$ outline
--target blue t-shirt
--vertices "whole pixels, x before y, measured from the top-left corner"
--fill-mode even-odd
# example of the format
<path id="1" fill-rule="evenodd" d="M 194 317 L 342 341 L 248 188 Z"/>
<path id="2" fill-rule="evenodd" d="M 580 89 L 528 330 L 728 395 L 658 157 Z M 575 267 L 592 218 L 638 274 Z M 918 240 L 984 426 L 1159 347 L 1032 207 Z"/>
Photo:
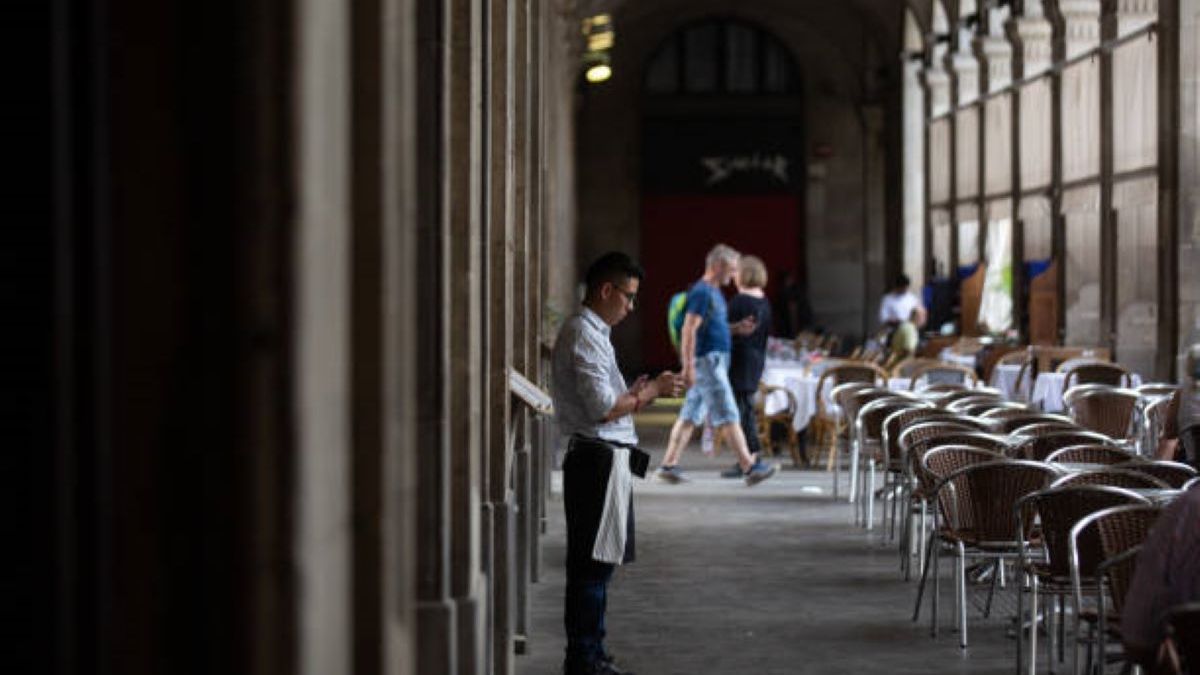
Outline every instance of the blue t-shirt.
<path id="1" fill-rule="evenodd" d="M 704 320 L 697 331 L 695 353 L 697 357 L 713 352 L 729 353 L 731 349 L 731 335 L 728 324 L 726 301 L 718 289 L 701 280 L 695 283 L 689 291 L 686 306 L 686 313 L 700 315 Z"/>

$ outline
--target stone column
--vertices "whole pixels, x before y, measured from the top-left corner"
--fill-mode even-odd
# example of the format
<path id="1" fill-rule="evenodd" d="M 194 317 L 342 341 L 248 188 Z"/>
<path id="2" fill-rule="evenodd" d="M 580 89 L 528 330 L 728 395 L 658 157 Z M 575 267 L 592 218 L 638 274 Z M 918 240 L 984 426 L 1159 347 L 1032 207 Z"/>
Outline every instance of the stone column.
<path id="1" fill-rule="evenodd" d="M 450 585 L 450 465 L 448 431 L 450 378 L 448 320 L 449 295 L 447 261 L 448 218 L 443 217 L 443 123 L 444 68 L 446 56 L 442 28 L 445 8 L 442 2 L 418 3 L 416 21 L 418 37 L 417 72 L 418 125 L 417 134 L 418 166 L 422 167 L 417 177 L 417 315 L 426 319 L 417 323 L 417 375 L 418 379 L 417 434 L 420 445 L 416 467 L 418 476 L 417 589 L 417 613 L 418 673 L 457 673 L 457 623 Z"/>
<path id="2" fill-rule="evenodd" d="M 496 1 L 489 4 L 488 37 L 488 137 L 487 162 L 489 174 L 487 228 L 488 247 L 486 285 L 488 295 L 486 436 L 487 490 L 484 511 L 489 586 L 488 607 L 488 673 L 509 673 L 512 666 L 512 628 L 509 610 L 513 604 L 512 570 L 514 566 L 512 536 L 513 513 L 510 492 L 511 452 L 511 398 L 508 386 L 508 370 L 512 363 L 514 349 L 512 303 L 514 290 L 513 275 L 514 222 L 517 205 L 514 199 L 512 156 L 515 151 L 513 43 L 513 5 L 507 1 Z"/>
<path id="3" fill-rule="evenodd" d="M 447 325 L 446 341 L 449 352 L 446 416 L 449 460 L 450 594 L 454 608 L 457 672 L 469 675 L 484 673 L 480 534 L 481 472 L 480 465 L 482 374 L 477 366 L 481 361 L 481 328 L 482 294 L 476 283 L 480 268 L 481 214 L 477 206 L 481 199 L 477 168 L 481 132 L 478 115 L 477 73 L 474 67 L 480 25 L 475 14 L 483 9 L 476 0 L 444 0 L 442 25 L 445 65 L 442 147 L 445 159 L 441 195 L 447 236 L 443 256 L 447 265 L 448 302 L 442 309 Z"/>
<path id="4" fill-rule="evenodd" d="M 1184 376 L 1185 354 L 1190 342 L 1200 337 L 1200 146 L 1196 143 L 1200 136 L 1200 0 L 1162 0 L 1159 8 L 1158 99 L 1159 125 L 1159 246 L 1168 254 L 1160 260 L 1160 326 L 1159 371 L 1171 373 L 1176 380 Z"/>
<path id="5" fill-rule="evenodd" d="M 349 375 L 350 339 L 349 285 L 350 193 L 350 34 L 348 3 L 303 0 L 295 5 L 294 139 L 296 195 L 293 261 L 296 395 L 294 417 L 296 424 L 294 543 L 298 629 L 296 660 L 298 673 L 348 672 L 352 667 L 351 622 L 351 457 Z"/>

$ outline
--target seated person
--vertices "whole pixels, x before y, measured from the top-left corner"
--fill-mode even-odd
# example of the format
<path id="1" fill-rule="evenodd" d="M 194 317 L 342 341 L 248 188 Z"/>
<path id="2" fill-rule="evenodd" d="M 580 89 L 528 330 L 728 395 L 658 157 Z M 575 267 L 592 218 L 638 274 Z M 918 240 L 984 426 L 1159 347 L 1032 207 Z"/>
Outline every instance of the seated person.
<path id="1" fill-rule="evenodd" d="M 1130 659 L 1154 673 L 1163 661 L 1162 656 L 1165 643 L 1165 614 L 1172 606 L 1200 600 L 1200 486 L 1196 486 L 1174 501 L 1159 517 L 1143 545 L 1121 617 L 1122 639 Z M 1177 394 L 1172 406 L 1180 410 L 1176 415 L 1169 415 L 1168 420 L 1176 423 L 1166 431 L 1160 450 L 1200 468 L 1197 445 L 1200 441 L 1200 409 L 1195 408 L 1194 387 Z"/>

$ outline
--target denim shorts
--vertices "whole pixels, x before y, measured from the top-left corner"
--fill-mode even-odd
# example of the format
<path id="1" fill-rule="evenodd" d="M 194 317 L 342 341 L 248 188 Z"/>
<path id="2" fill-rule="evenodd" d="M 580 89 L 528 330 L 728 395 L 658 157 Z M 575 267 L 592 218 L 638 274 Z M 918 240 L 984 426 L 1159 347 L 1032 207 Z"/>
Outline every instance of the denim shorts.
<path id="1" fill-rule="evenodd" d="M 728 370 L 730 354 L 725 352 L 712 352 L 695 358 L 695 383 L 687 392 L 684 404 L 680 412 L 680 418 L 698 426 L 704 423 L 706 415 L 710 418 L 711 424 L 716 427 L 739 423 L 740 419 L 737 406 L 728 377 Z"/>

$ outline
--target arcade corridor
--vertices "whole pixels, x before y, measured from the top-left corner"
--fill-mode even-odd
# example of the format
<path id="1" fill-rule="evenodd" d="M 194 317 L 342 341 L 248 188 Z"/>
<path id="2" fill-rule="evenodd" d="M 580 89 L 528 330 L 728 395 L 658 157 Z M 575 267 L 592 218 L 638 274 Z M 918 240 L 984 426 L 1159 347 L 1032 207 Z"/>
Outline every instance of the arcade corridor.
<path id="1" fill-rule="evenodd" d="M 9 449 L 21 530 L 12 546 L 22 557 L 13 593 L 24 614 L 18 672 L 65 675 L 551 675 L 561 656 L 563 505 L 552 492 L 563 448 L 549 393 L 555 335 L 583 301 L 588 263 L 615 249 L 646 265 L 639 292 L 625 291 L 633 316 L 611 332 L 613 358 L 625 380 L 679 366 L 668 336 L 666 303 L 703 273 L 705 252 L 730 241 L 770 266 L 763 294 L 806 319 L 773 324 L 780 356 L 810 359 L 792 383 L 821 377 L 812 360 L 884 363 L 879 306 L 893 281 L 906 274 L 934 317 L 918 336 L 931 358 L 957 357 L 983 375 L 1002 349 L 1101 352 L 1145 383 L 1185 383 L 1200 336 L 1200 0 L 38 0 L 12 25 L 43 43 L 19 61 L 36 107 L 16 129 L 38 148 L 19 162 L 8 234 L 12 372 Z M 979 630 L 968 660 L 907 621 L 913 585 L 897 580 L 894 553 L 852 526 L 849 506 L 826 500 L 827 472 L 789 470 L 751 494 L 703 478 L 677 492 L 637 485 L 645 557 L 614 584 L 613 644 L 639 675 L 805 672 L 962 672 L 999 673 L 1013 664 L 999 618 Z M 661 430 L 647 429 L 647 445 L 661 453 Z M 716 465 L 688 454 L 689 469 Z"/>

